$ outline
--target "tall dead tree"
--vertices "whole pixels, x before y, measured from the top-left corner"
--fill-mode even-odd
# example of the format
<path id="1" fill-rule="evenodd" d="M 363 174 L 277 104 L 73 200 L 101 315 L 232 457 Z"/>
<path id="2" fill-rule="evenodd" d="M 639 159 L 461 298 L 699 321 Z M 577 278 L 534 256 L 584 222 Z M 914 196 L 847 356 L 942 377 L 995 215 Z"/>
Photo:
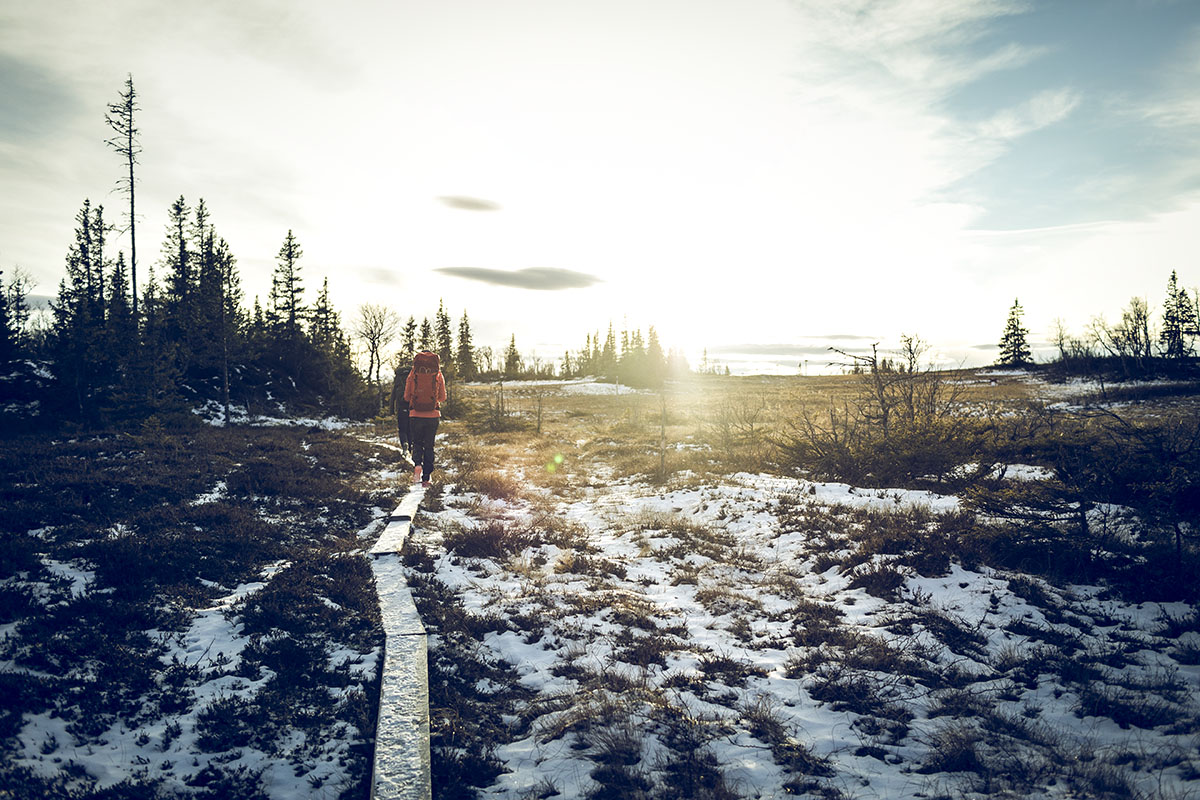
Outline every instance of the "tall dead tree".
<path id="1" fill-rule="evenodd" d="M 135 112 L 140 110 L 136 103 L 136 95 L 131 75 L 127 75 L 124 91 L 120 93 L 118 102 L 109 104 L 106 122 L 115 135 L 106 141 L 125 161 L 129 172 L 117 181 L 118 187 L 129 195 L 130 265 L 132 308 L 135 321 L 138 317 L 138 306 L 135 216 L 135 168 L 141 148 L 135 123 Z"/>

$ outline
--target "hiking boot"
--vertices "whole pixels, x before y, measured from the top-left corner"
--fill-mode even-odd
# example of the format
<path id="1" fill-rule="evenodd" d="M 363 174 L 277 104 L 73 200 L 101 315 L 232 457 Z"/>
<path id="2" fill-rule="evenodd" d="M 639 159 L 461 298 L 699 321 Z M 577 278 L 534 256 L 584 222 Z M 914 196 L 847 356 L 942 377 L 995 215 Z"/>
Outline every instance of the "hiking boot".
<path id="1" fill-rule="evenodd" d="M 413 483 L 420 483 L 422 475 L 422 467 L 418 465 L 419 466 L 414 467 L 413 478 Z"/>
<path id="2" fill-rule="evenodd" d="M 431 487 L 431 481 L 426 480 L 422 482 L 422 487 L 427 488 Z"/>

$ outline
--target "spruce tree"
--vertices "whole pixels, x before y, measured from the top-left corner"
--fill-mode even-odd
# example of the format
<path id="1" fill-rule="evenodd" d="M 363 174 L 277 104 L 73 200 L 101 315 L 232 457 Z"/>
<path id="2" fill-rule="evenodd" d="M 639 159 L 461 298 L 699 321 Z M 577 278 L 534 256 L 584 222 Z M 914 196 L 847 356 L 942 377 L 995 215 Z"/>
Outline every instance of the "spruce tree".
<path id="1" fill-rule="evenodd" d="M 1163 322 L 1159 337 L 1159 344 L 1163 355 L 1169 358 L 1185 358 L 1193 354 L 1193 341 L 1197 325 L 1196 310 L 1191 298 L 1186 291 L 1178 287 L 1176 272 L 1172 271 L 1168 282 L 1167 293 L 1164 303 Z"/>
<path id="2" fill-rule="evenodd" d="M 0 290 L 0 365 L 6 365 L 12 361 L 16 350 L 16 337 L 8 311 L 8 299 L 4 292 Z M 0 289 L 3 289 L 3 272 L 0 270 Z"/>
<path id="3" fill-rule="evenodd" d="M 462 380 L 466 381 L 475 380 L 477 373 L 472 335 L 467 313 L 464 309 L 460 320 L 458 330 L 458 343 L 456 355 L 456 374 Z"/>
<path id="4" fill-rule="evenodd" d="M 453 343 L 453 334 L 450 316 L 446 311 L 443 302 L 439 300 L 439 307 L 436 315 L 435 334 L 437 351 L 443 371 L 447 372 L 449 377 L 453 377 L 455 370 Z"/>
<path id="5" fill-rule="evenodd" d="M 113 266 L 108 282 L 107 311 L 104 328 L 105 345 L 104 349 L 107 365 L 121 388 L 119 393 L 127 396 L 131 390 L 132 372 L 136 362 L 138 345 L 138 329 L 133 315 L 128 274 L 122 250 Z"/>
<path id="6" fill-rule="evenodd" d="M 598 372 L 604 377 L 610 378 L 614 376 L 617 365 L 617 359 L 616 340 L 614 330 L 611 322 L 610 322 L 602 350 L 600 351 L 598 363 Z"/>
<path id="7" fill-rule="evenodd" d="M 13 356 L 19 357 L 31 349 L 29 327 L 31 312 L 28 301 L 30 286 L 30 280 L 26 272 L 18 266 L 14 272 L 4 293 L 9 324 L 13 337 Z"/>
<path id="8" fill-rule="evenodd" d="M 195 263 L 194 311 L 192 323 L 187 329 L 188 349 L 194 356 L 195 366 L 206 374 L 218 367 L 222 362 L 227 343 L 223 327 L 225 306 L 224 302 L 225 278 L 223 265 L 219 263 L 216 233 L 211 223 L 205 202 L 202 198 L 195 209 L 191 235 L 191 246 Z"/>
<path id="9" fill-rule="evenodd" d="M 165 272 L 165 288 L 160 289 L 162 335 L 172 344 L 173 357 L 180 373 L 186 373 L 193 358 L 192 346 L 195 342 L 196 322 L 193 304 L 194 300 L 193 249 L 189 217 L 192 211 L 181 196 L 170 205 L 162 250 L 161 264 Z"/>
<path id="10" fill-rule="evenodd" d="M 190 302 L 193 281 L 192 236 L 193 224 L 188 221 L 191 211 L 182 195 L 169 207 L 162 263 L 167 272 L 167 284 L 165 302 L 177 316 L 176 323 L 182 325 L 188 324 L 190 314 L 187 309 Z"/>
<path id="11" fill-rule="evenodd" d="M 504 353 L 504 365 L 503 369 L 505 378 L 512 379 L 519 377 L 521 373 L 522 365 L 522 360 L 515 343 L 515 334 L 513 334 L 509 344 Z"/>
<path id="12" fill-rule="evenodd" d="M 85 199 L 83 207 L 76 217 L 75 240 L 68 252 L 66 263 L 66 275 L 60 282 L 56 299 L 51 304 L 52 322 L 50 336 L 50 352 L 52 368 L 60 383 L 68 388 L 67 402 L 80 418 L 92 417 L 95 411 L 94 396 L 99 347 L 102 338 L 103 318 L 96 318 L 96 312 L 103 309 L 103 300 L 96 298 L 95 293 L 103 287 L 103 280 L 96 277 L 96 258 L 102 258 L 103 225 L 101 216 L 99 231 L 96 227 L 98 217 L 91 211 L 90 202 Z"/>
<path id="13" fill-rule="evenodd" d="M 667 359 L 663 350 L 654 326 L 650 326 L 648 334 L 648 341 L 646 355 L 648 373 L 652 386 L 661 386 L 666 376 L 667 368 Z"/>
<path id="14" fill-rule="evenodd" d="M 433 328 L 428 319 L 424 318 L 421 324 L 419 333 L 418 346 L 419 351 L 432 351 L 435 349 Z"/>
<path id="15" fill-rule="evenodd" d="M 156 407 L 170 403 L 175 397 L 180 375 L 177 356 L 178 342 L 170 329 L 168 305 L 159 286 L 152 265 L 142 296 L 139 319 L 141 336 L 141 341 L 136 362 L 136 387 L 149 406 Z"/>
<path id="16" fill-rule="evenodd" d="M 1004 333 L 1000 343 L 1000 354 L 998 363 L 1007 366 L 1021 366 L 1031 363 L 1032 355 L 1027 340 L 1028 331 L 1022 325 L 1023 310 L 1018 300 L 1014 301 L 1009 313 Z"/>
<path id="17" fill-rule="evenodd" d="M 312 311 L 310 320 L 309 335 L 314 345 L 321 349 L 331 350 L 336 341 L 336 336 L 338 325 L 335 312 L 329 297 L 328 281 L 326 277 L 322 287 Z"/>
<path id="18" fill-rule="evenodd" d="M 417 351 L 417 324 L 414 317 L 410 315 L 409 319 L 405 324 L 402 332 L 401 349 L 399 358 L 401 366 L 411 366 Z"/>
<path id="19" fill-rule="evenodd" d="M 299 262 L 304 253 L 290 228 L 277 255 L 277 266 L 273 276 L 271 296 L 273 309 L 284 340 L 295 341 L 301 337 L 301 325 L 305 312 L 302 302 L 303 288 Z"/>

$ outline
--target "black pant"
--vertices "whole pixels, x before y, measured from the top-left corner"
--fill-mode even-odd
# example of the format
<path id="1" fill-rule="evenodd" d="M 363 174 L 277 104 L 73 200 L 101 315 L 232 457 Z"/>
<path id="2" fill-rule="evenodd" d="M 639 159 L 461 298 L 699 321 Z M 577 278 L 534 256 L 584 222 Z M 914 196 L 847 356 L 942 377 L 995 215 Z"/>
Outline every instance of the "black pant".
<path id="1" fill-rule="evenodd" d="M 440 418 L 411 417 L 409 421 L 412 444 L 412 457 L 414 465 L 422 467 L 422 480 L 428 481 L 434 469 L 434 442 Z"/>
<path id="2" fill-rule="evenodd" d="M 401 447 L 405 450 L 411 452 L 412 446 L 410 432 L 410 420 L 407 410 L 402 410 L 398 415 L 398 436 Z"/>

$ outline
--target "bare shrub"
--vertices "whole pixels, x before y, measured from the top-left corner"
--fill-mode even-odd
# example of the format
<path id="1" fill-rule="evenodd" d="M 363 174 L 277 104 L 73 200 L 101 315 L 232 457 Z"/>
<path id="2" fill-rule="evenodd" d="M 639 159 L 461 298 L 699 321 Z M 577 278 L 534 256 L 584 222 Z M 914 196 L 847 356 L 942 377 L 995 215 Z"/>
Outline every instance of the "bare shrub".
<path id="1" fill-rule="evenodd" d="M 462 471 L 459 475 L 459 489 L 463 491 L 472 491 L 499 500 L 511 501 L 521 496 L 521 486 L 517 479 L 497 469 L 474 469 L 467 471 Z"/>
<path id="2" fill-rule="evenodd" d="M 444 540 L 446 548 L 468 558 L 482 558 L 505 559 L 519 552 L 529 545 L 531 541 L 528 532 L 499 520 L 490 520 L 478 526 L 470 527 L 457 527 L 446 534 Z"/>
<path id="3" fill-rule="evenodd" d="M 655 766 L 666 777 L 656 792 L 657 800 L 735 800 L 738 796 L 727 785 L 716 758 L 708 744 L 715 737 L 730 733 L 729 725 L 720 718 L 712 719 L 698 716 L 686 707 L 666 706 L 658 710 L 655 719 L 662 727 L 659 737 L 668 750 L 661 756 Z"/>
<path id="4" fill-rule="evenodd" d="M 875 562 L 854 570 L 847 588 L 861 588 L 873 596 L 892 602 L 896 601 L 899 597 L 900 589 L 906 585 L 907 577 L 893 566 L 882 562 Z"/>
<path id="5" fill-rule="evenodd" d="M 979 748 L 983 736 L 972 724 L 956 721 L 944 725 L 934 730 L 929 739 L 926 755 L 917 771 L 925 774 L 949 772 L 967 772 L 976 774 L 985 773 L 987 769 L 979 753 Z"/>
<path id="6" fill-rule="evenodd" d="M 705 654 L 699 660 L 698 668 L 710 679 L 719 680 L 727 686 L 734 687 L 744 687 L 750 677 L 755 676 L 762 677 L 766 675 L 766 671 L 747 662 L 739 660 L 727 655 L 717 654 Z"/>
<path id="7" fill-rule="evenodd" d="M 916 336 L 904 336 L 898 361 L 881 358 L 874 346 L 870 356 L 844 354 L 862 375 L 858 396 L 840 407 L 830 406 L 826 420 L 806 411 L 791 423 L 791 431 L 776 442 L 782 463 L 820 477 L 873 484 L 921 481 L 943 482 L 956 468 L 972 459 L 982 446 L 982 426 L 961 412 L 961 389 L 942 372 L 919 364 L 928 346 Z"/>

